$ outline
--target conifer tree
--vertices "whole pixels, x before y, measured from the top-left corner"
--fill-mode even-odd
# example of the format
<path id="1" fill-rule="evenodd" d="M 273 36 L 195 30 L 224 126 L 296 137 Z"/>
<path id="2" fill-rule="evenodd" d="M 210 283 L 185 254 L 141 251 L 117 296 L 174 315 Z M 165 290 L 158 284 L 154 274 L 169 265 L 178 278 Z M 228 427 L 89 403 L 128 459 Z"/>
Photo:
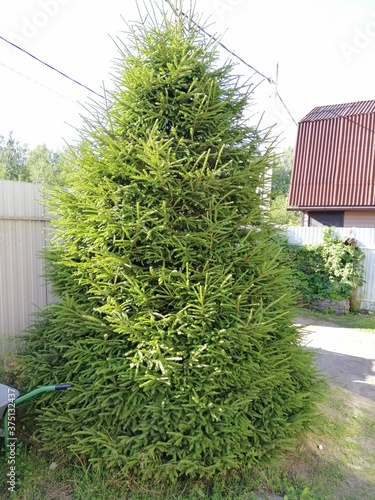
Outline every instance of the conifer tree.
<path id="1" fill-rule="evenodd" d="M 104 105 L 96 106 L 87 122 L 66 189 L 53 189 L 49 198 L 50 209 L 56 214 L 54 235 L 45 254 L 48 274 L 59 302 L 47 307 L 29 331 L 23 361 L 25 386 L 32 387 L 53 382 L 72 382 L 72 389 L 56 397 L 44 396 L 35 427 L 47 450 L 65 449 L 100 467 L 114 467 L 142 477 L 160 477 L 172 480 L 184 475 L 206 477 L 260 462 L 285 445 L 310 422 L 314 412 L 317 378 L 310 353 L 300 348 L 300 333 L 292 323 L 293 291 L 290 286 L 290 272 L 283 264 L 277 237 L 265 213 L 264 176 L 273 159 L 272 147 L 258 129 L 249 125 L 244 115 L 252 97 L 252 86 L 240 84 L 231 63 L 219 65 L 217 47 L 194 23 L 194 13 L 186 16 L 176 11 L 150 24 L 134 25 L 129 35 L 132 45 L 124 45 L 118 64 L 114 90 Z"/>

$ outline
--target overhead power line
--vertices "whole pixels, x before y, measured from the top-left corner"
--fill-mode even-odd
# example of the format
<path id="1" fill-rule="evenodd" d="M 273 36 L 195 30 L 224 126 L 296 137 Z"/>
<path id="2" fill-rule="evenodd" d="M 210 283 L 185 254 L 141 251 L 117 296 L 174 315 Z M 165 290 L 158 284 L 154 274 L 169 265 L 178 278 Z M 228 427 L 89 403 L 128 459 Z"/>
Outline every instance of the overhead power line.
<path id="1" fill-rule="evenodd" d="M 100 94 L 97 92 L 49 64 L 4 37 L 0 35 L 0 39 L 14 47 L 40 63 L 76 84 L 82 87 L 101 98 L 105 99 L 104 95 Z M 190 19 L 195 26 L 207 36 L 213 40 L 233 57 L 239 60 L 243 64 L 255 72 L 270 84 L 274 84 L 275 83 L 272 78 L 265 75 L 238 55 L 232 50 L 232 51 L 216 37 L 212 35 L 195 21 Z M 297 126 L 297 123 L 278 91 L 276 95 L 292 120 Z M 174 10 L 174 8 L 171 4 L 170 0 L 166 0 L 167 4 Z M 43 86 L 43 85 L 18 72 L 18 73 Z M 185 12 L 181 11 L 182 15 L 188 17 Z M 8 67 L 8 69 L 17 72 L 17 71 Z M 53 92 L 53 90 L 46 87 L 48 89 Z"/>
<path id="2" fill-rule="evenodd" d="M 270 84 L 274 83 L 271 77 L 268 77 L 247 62 L 233 51 L 232 51 L 226 46 L 217 38 L 209 33 L 202 27 L 193 20 L 192 19 L 192 23 L 197 26 L 200 30 L 213 40 L 225 50 L 232 56 L 261 76 L 263 79 L 267 80 Z M 186 15 L 183 11 L 182 13 L 186 16 Z"/>
<path id="3" fill-rule="evenodd" d="M 189 19 L 196 27 L 219 45 L 231 55 L 238 59 L 238 60 L 258 74 L 264 79 L 268 81 L 270 84 L 274 83 L 271 77 L 268 77 L 247 62 L 233 51 L 232 51 L 227 47 L 216 37 L 208 32 L 198 23 L 189 17 L 185 12 L 181 10 L 181 14 L 185 17 Z M 176 8 L 172 5 L 170 0 L 165 0 L 166 2 L 173 11 Z"/>
<path id="4" fill-rule="evenodd" d="M 270 84 L 274 84 L 275 83 L 272 78 L 265 75 L 253 66 L 251 65 L 241 57 L 236 54 L 232 49 L 232 51 L 225 45 L 216 37 L 205 30 L 200 24 L 189 18 L 189 17 L 185 12 L 181 10 L 182 15 L 189 19 L 196 27 L 206 35 L 213 40 L 232 56 L 239 60 L 242 63 L 251 69 L 255 72 Z M 286 110 L 293 122 L 297 125 L 297 123 L 278 92 L 277 91 L 276 95 L 279 99 L 281 103 Z M 170 0 L 165 0 L 166 2 L 172 10 L 175 10 Z"/>
<path id="5" fill-rule="evenodd" d="M 286 110 L 290 117 L 296 126 L 297 125 L 298 125 L 296 121 L 287 107 L 279 93 L 277 91 L 277 94 L 276 94 L 282 104 Z"/>
<path id="6" fill-rule="evenodd" d="M 37 81 L 7 65 L 1 62 L 0 61 L 0 65 L 17 74 L 44 88 L 53 93 L 58 95 L 63 98 L 70 101 L 71 102 L 75 103 L 77 102 L 64 95 Z"/>
<path id="7" fill-rule="evenodd" d="M 58 73 L 69 80 L 91 92 L 102 98 L 104 98 L 104 96 L 98 93 L 87 86 L 83 84 L 77 80 L 69 76 L 68 75 L 42 60 L 19 46 L 0 35 L 0 39 L 26 54 L 35 60 L 44 65 L 50 69 Z"/>

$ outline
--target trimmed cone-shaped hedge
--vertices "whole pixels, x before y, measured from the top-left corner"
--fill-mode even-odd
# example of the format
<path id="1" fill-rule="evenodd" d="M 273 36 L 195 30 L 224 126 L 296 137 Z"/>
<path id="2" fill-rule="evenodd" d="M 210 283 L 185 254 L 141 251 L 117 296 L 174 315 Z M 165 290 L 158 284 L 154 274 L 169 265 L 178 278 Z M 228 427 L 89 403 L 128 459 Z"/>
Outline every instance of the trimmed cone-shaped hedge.
<path id="1" fill-rule="evenodd" d="M 293 436 L 311 422 L 316 398 L 317 379 L 311 354 L 300 347 L 300 334 L 292 323 L 293 292 L 290 287 L 290 271 L 283 265 L 277 238 L 265 215 L 264 177 L 273 155 L 258 129 L 248 126 L 243 114 L 251 97 L 251 87 L 242 87 L 229 64 L 218 66 L 216 48 L 188 18 L 175 12 L 170 21 L 167 16 L 151 26 L 136 25 L 130 36 L 134 45 L 121 56 L 115 81 L 116 88 L 105 106 L 93 107 L 93 116 L 87 123 L 67 188 L 52 191 L 49 204 L 56 215 L 54 236 L 47 251 L 48 274 L 59 302 L 46 307 L 28 333 L 23 375 L 27 388 L 54 382 L 72 382 L 73 388 L 61 394 L 47 394 L 40 402 L 36 429 L 47 450 L 64 449 L 101 467 L 116 467 L 138 476 L 175 479 L 183 475 L 206 477 L 256 463 L 292 441 Z"/>

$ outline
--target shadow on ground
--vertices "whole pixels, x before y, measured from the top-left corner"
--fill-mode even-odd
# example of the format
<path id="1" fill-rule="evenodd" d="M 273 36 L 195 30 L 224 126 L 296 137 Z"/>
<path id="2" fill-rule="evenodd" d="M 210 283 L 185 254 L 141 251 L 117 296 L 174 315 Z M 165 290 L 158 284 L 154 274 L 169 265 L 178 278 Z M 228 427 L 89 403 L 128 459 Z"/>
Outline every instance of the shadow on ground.
<path id="1" fill-rule="evenodd" d="M 324 376 L 328 378 L 330 385 L 344 388 L 360 397 L 368 408 L 372 407 L 375 417 L 375 362 L 371 360 L 360 357 L 352 356 L 329 351 L 323 349 L 306 346 L 307 350 L 311 350 L 315 353 L 317 363 Z"/>

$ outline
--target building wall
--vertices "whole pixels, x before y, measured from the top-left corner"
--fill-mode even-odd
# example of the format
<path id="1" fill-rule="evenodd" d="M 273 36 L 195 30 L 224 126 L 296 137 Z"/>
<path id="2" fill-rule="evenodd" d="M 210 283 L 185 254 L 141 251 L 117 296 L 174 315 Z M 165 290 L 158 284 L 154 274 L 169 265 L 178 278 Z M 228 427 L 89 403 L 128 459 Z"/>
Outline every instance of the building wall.
<path id="1" fill-rule="evenodd" d="M 306 227 L 316 227 L 325 226 L 346 227 L 369 228 L 375 228 L 375 210 L 364 211 L 362 210 L 343 211 L 343 222 L 340 222 L 340 216 L 336 220 L 334 217 L 331 221 L 321 219 L 319 216 L 322 212 L 317 212 L 318 216 L 315 216 L 313 211 L 309 212 L 302 212 L 301 226 Z M 330 211 L 324 212 L 329 215 Z"/>
<path id="2" fill-rule="evenodd" d="M 373 211 L 346 211 L 344 214 L 344 227 L 375 228 L 375 210 Z"/>
<path id="3" fill-rule="evenodd" d="M 313 211 L 309 213 L 308 225 L 314 227 L 327 226 L 344 227 L 344 211 L 325 211 Z"/>

